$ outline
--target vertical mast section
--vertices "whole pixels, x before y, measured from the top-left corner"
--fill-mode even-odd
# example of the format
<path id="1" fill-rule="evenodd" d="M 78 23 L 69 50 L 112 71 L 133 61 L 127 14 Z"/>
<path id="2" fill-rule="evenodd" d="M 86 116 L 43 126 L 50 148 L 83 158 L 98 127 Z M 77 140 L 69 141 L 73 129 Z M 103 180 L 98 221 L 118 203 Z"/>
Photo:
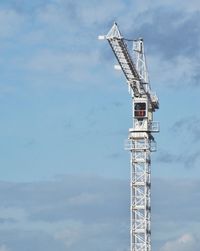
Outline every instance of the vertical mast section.
<path id="1" fill-rule="evenodd" d="M 113 26 L 106 36 L 99 36 L 100 39 L 105 38 L 107 39 L 122 70 L 127 80 L 128 86 L 131 91 L 132 103 L 133 126 L 129 130 L 128 140 L 126 142 L 125 149 L 130 150 L 131 160 L 130 162 L 131 166 L 131 196 L 130 225 L 130 251 L 151 251 L 151 169 L 151 152 L 156 150 L 154 138 L 151 133 L 159 131 L 159 123 L 153 121 L 153 112 L 160 107 L 157 96 L 151 92 L 145 56 L 143 39 L 133 40 L 133 59 L 130 54 L 125 40 L 122 36 L 116 23 Z"/>

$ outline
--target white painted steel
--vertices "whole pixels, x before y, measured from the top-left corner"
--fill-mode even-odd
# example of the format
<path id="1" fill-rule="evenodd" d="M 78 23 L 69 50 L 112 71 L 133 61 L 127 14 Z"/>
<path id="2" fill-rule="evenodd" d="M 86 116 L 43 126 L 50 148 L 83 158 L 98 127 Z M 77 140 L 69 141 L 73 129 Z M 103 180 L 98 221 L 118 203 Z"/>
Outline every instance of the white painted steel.
<path id="1" fill-rule="evenodd" d="M 122 36 L 116 23 L 113 26 L 106 36 L 106 37 L 127 80 L 132 100 L 133 127 L 129 129 L 129 136 L 125 143 L 125 149 L 130 151 L 131 159 L 130 161 L 131 169 L 130 177 L 131 189 L 130 231 L 130 251 L 151 251 L 151 166 L 150 168 L 151 160 L 151 152 L 156 151 L 156 143 L 151 133 L 159 132 L 159 123 L 154 121 L 153 120 L 153 112 L 159 108 L 159 102 L 156 94 L 152 92 L 150 87 L 147 66 L 145 56 L 143 39 L 138 39 L 133 41 L 133 56 L 130 55 L 127 44 Z M 142 104 L 145 108 L 139 108 L 143 110 L 136 110 L 135 104 Z"/>
<path id="2" fill-rule="evenodd" d="M 99 35 L 98 38 L 99 40 L 103 40 L 107 38 L 103 35 Z"/>

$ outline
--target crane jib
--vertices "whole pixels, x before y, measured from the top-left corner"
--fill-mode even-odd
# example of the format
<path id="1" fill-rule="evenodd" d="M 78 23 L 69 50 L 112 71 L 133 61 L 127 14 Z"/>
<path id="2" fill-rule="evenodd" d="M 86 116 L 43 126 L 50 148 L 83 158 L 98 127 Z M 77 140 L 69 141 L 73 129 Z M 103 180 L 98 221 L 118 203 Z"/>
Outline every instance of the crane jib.
<path id="1" fill-rule="evenodd" d="M 123 71 L 125 76 L 128 81 L 137 80 L 139 81 L 140 78 L 135 66 L 133 62 L 127 49 L 127 45 L 125 43 L 122 38 L 114 38 L 116 37 L 108 39 L 108 41 L 114 53 L 117 60 Z"/>
<path id="2" fill-rule="evenodd" d="M 114 37 L 108 37 L 107 39 L 118 62 L 128 82 L 133 90 L 134 94 L 137 96 L 144 95 L 148 96 L 153 108 L 158 109 L 158 105 L 157 101 L 153 100 L 153 98 L 149 90 L 145 88 L 146 83 L 143 82 L 139 74 L 133 61 L 127 48 L 127 45 L 122 37 L 118 37 L 112 36 Z"/>

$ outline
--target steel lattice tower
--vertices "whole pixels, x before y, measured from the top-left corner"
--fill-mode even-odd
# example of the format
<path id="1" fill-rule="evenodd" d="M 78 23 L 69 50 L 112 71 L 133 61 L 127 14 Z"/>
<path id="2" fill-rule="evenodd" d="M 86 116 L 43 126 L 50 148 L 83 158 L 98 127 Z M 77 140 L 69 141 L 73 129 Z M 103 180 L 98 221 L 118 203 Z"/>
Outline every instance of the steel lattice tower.
<path id="1" fill-rule="evenodd" d="M 131 167 L 130 181 L 131 185 L 131 191 L 130 230 L 130 251 L 151 251 L 151 166 L 151 152 L 156 151 L 156 144 L 152 133 L 159 132 L 159 123 L 153 121 L 153 114 L 159 107 L 158 97 L 152 92 L 150 87 L 144 49 L 143 39 L 133 40 L 133 53 L 129 53 L 126 41 L 122 36 L 116 23 L 113 26 L 106 36 L 99 36 L 99 39 L 107 39 L 114 53 L 119 64 L 117 68 L 122 70 L 127 80 L 128 86 L 132 99 L 133 126 L 129 130 L 129 134 L 128 139 L 125 144 L 125 149 L 130 151 L 131 159 L 130 163 Z"/>

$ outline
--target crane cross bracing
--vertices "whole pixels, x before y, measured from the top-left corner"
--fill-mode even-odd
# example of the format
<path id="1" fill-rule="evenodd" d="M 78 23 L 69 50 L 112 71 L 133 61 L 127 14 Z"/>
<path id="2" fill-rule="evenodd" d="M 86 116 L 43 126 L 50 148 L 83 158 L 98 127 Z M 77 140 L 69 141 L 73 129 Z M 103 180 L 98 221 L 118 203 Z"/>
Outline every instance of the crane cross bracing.
<path id="1" fill-rule="evenodd" d="M 115 23 L 112 28 L 111 30 L 106 37 L 106 38 L 109 42 L 118 61 L 123 70 L 126 77 L 128 81 L 139 80 L 139 76 L 135 66 L 130 56 L 125 43 L 124 42 L 123 38 L 120 34 L 119 30 L 116 23 Z"/>
<path id="2" fill-rule="evenodd" d="M 127 44 L 125 42 L 123 36 L 122 36 L 116 23 L 115 22 L 113 26 L 106 36 L 106 38 L 108 41 L 122 70 L 128 82 L 128 83 L 133 90 L 135 96 L 146 95 L 148 95 L 152 105 L 156 110 L 159 106 L 157 97 L 150 91 L 149 86 L 147 82 L 149 78 L 142 75 L 143 73 L 147 76 L 147 71 L 148 70 L 137 67 L 136 66 L 133 61 L 128 50 Z M 145 60 L 143 51 L 143 44 L 142 40 L 138 40 L 136 44 L 139 44 L 136 49 L 136 53 L 137 51 L 139 56 L 140 55 L 143 57 L 138 58 L 137 62 L 138 66 L 139 64 L 143 67 L 146 66 Z"/>
<path id="3" fill-rule="evenodd" d="M 131 91 L 132 101 L 133 126 L 129 130 L 128 140 L 126 142 L 125 149 L 130 150 L 131 160 L 131 179 L 130 177 L 131 192 L 130 199 L 131 199 L 130 222 L 130 251 L 151 251 L 151 165 L 151 152 L 155 151 L 156 147 L 154 139 L 152 135 L 153 132 L 159 132 L 159 123 L 154 121 L 153 120 L 153 114 L 159 107 L 158 97 L 152 92 L 150 87 L 144 49 L 143 39 L 133 40 L 134 46 L 133 51 L 135 55 L 135 62 L 133 61 L 126 44 L 125 40 L 122 36 L 116 23 L 115 22 L 111 29 L 106 36 L 99 36 L 100 39 L 105 38 L 107 39 L 122 70 L 126 78 Z"/>

